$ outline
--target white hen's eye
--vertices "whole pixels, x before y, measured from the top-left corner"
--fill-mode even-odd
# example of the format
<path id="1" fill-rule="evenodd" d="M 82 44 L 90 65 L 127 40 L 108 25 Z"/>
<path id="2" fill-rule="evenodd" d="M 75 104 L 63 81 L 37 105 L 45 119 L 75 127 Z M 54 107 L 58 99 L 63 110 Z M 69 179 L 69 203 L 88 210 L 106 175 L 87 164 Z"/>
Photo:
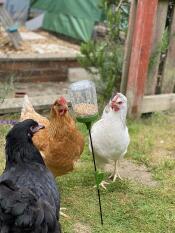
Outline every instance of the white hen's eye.
<path id="1" fill-rule="evenodd" d="M 121 104 L 124 102 L 120 101 L 117 103 L 121 105 Z"/>

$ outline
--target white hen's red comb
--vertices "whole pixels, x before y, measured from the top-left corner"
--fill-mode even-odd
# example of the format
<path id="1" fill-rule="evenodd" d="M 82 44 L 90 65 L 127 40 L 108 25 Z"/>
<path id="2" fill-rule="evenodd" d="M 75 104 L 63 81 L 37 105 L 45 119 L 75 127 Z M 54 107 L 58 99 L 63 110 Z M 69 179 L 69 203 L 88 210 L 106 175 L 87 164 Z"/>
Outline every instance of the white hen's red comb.
<path id="1" fill-rule="evenodd" d="M 117 99 L 121 96 L 117 93 L 112 100 L 112 102 L 116 102 L 117 100 Z"/>

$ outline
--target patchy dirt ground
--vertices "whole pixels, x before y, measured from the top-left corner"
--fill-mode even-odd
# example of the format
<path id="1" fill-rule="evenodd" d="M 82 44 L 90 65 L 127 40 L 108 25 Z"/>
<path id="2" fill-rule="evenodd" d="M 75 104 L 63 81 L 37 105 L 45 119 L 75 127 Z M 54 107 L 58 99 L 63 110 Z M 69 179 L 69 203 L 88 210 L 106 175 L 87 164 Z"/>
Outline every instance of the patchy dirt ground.
<path id="1" fill-rule="evenodd" d="M 92 232 L 90 227 L 79 222 L 80 223 L 76 223 L 74 226 L 74 233 L 92 233 Z"/>
<path id="2" fill-rule="evenodd" d="M 138 165 L 133 162 L 129 160 L 122 160 L 120 163 L 119 172 L 122 178 L 124 179 L 128 179 L 139 183 L 150 187 L 154 187 L 158 185 L 158 182 L 153 179 L 152 175 L 144 165 Z M 113 164 L 109 164 L 111 165 L 107 165 L 105 169 L 106 169 L 107 172 L 112 173 L 114 166 Z"/>

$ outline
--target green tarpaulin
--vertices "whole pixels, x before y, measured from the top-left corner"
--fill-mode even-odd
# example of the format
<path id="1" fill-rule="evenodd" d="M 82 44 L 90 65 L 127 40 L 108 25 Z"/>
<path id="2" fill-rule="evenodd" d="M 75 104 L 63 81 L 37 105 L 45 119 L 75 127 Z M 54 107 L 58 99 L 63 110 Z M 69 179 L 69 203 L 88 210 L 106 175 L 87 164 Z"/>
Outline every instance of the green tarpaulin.
<path id="1" fill-rule="evenodd" d="M 43 10 L 46 12 L 44 18 L 43 27 L 44 29 L 56 32 L 78 39 L 85 41 L 89 40 L 91 37 L 93 29 L 95 22 L 100 21 L 102 16 L 102 12 L 99 7 L 101 0 L 44 0 L 34 0 L 32 6 L 32 8 Z"/>

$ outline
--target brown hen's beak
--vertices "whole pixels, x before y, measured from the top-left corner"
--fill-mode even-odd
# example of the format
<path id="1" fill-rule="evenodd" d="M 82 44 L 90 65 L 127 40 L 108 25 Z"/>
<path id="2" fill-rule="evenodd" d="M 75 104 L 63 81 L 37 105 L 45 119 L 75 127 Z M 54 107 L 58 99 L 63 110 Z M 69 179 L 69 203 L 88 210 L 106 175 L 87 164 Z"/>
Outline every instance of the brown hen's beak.
<path id="1" fill-rule="evenodd" d="M 60 116 L 66 115 L 65 114 L 68 110 L 68 106 L 66 105 L 62 106 L 61 106 L 58 111 Z"/>
<path id="2" fill-rule="evenodd" d="M 37 132 L 41 129 L 45 128 L 45 126 L 43 125 L 39 125 L 31 129 L 32 133 L 36 133 Z"/>

